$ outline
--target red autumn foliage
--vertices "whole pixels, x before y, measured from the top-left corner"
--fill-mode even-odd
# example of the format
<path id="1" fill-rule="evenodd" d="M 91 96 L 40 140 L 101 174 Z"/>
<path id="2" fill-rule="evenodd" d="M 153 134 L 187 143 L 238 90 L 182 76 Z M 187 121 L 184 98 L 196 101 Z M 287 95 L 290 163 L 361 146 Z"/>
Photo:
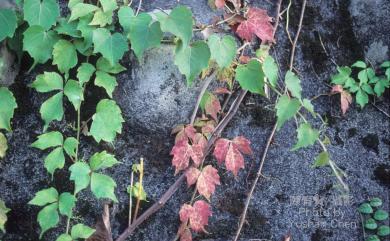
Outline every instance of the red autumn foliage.
<path id="1" fill-rule="evenodd" d="M 217 169 L 216 169 L 210 165 L 205 166 L 201 172 L 197 169 L 193 167 L 189 168 L 186 173 L 187 182 L 189 186 L 195 183 L 196 183 L 196 187 L 198 192 L 202 195 L 208 200 L 210 199 L 211 194 L 213 194 L 215 190 L 215 186 L 220 184 L 220 177 L 219 177 Z"/>
<path id="2" fill-rule="evenodd" d="M 249 8 L 249 9 L 246 15 L 246 20 L 240 23 L 237 29 L 237 33 L 243 40 L 251 41 L 255 35 L 263 41 L 267 41 L 274 42 L 273 33 L 274 29 L 271 23 L 272 18 L 268 16 L 267 11 L 262 9 L 256 8 Z"/>
<path id="3" fill-rule="evenodd" d="M 250 141 L 244 137 L 240 136 L 235 138 L 231 141 L 227 139 L 221 138 L 217 140 L 214 151 L 214 155 L 220 165 L 224 160 L 227 170 L 231 170 L 236 177 L 239 169 L 244 168 L 244 159 L 241 153 L 249 155 L 253 153 L 250 147 Z"/>
<path id="4" fill-rule="evenodd" d="M 340 85 L 335 85 L 334 87 L 333 85 L 331 92 L 334 93 L 340 93 L 340 101 L 341 109 L 344 116 L 346 112 L 349 108 L 349 107 L 353 100 L 351 95 L 348 91 L 344 90 L 342 86 Z"/>

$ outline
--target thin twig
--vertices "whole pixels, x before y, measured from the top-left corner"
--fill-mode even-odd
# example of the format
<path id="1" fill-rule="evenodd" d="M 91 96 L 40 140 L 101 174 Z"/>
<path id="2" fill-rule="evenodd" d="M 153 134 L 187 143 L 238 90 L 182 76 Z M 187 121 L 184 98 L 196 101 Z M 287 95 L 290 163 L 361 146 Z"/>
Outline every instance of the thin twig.
<path id="1" fill-rule="evenodd" d="M 141 8 L 142 4 L 142 0 L 139 0 L 139 2 L 137 10 L 135 15 L 137 16 Z"/>
<path id="2" fill-rule="evenodd" d="M 203 84 L 200 92 L 198 96 L 197 101 L 195 105 L 195 107 L 190 120 L 190 125 L 193 125 L 201 102 L 203 96 L 211 82 L 215 77 L 217 72 L 215 70 L 210 76 L 206 77 L 206 78 Z"/>
<path id="3" fill-rule="evenodd" d="M 136 220 L 138 213 L 139 208 L 141 199 L 141 195 L 143 190 L 143 179 L 144 171 L 143 158 L 141 158 L 140 163 L 140 168 L 139 173 L 140 171 L 139 182 L 139 188 L 137 198 L 136 205 L 134 213 L 134 219 L 132 220 Z"/>
<path id="4" fill-rule="evenodd" d="M 295 53 L 296 46 L 299 38 L 302 26 L 303 20 L 304 15 L 306 6 L 307 0 L 304 0 L 302 6 L 302 8 L 299 23 L 297 32 L 293 42 L 290 59 L 290 63 L 289 67 L 290 71 L 293 69 L 293 65 L 294 61 Z"/>
<path id="5" fill-rule="evenodd" d="M 371 105 L 376 108 L 376 109 L 382 113 L 387 117 L 390 118 L 390 115 L 382 109 L 378 107 L 378 106 L 371 102 Z"/>

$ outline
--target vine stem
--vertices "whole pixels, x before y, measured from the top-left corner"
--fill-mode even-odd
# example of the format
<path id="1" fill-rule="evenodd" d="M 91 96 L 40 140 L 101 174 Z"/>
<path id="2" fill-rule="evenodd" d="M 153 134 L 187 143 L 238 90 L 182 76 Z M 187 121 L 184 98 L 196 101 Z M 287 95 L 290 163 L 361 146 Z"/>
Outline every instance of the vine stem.
<path id="1" fill-rule="evenodd" d="M 195 107 L 191 116 L 190 123 L 190 125 L 193 125 L 201 102 L 203 96 L 211 82 L 215 77 L 216 75 L 216 71 L 213 72 L 213 73 L 206 78 L 203 84 L 200 92 L 198 96 L 197 101 L 195 105 Z"/>
<path id="2" fill-rule="evenodd" d="M 141 199 L 141 195 L 143 188 L 143 177 L 144 173 L 143 158 L 141 158 L 140 163 L 140 169 L 139 184 L 139 188 L 138 195 L 137 199 L 136 204 L 134 215 L 134 220 L 136 220 L 138 213 L 139 208 Z"/>
<path id="3" fill-rule="evenodd" d="M 81 104 L 77 111 L 77 135 L 76 133 L 77 144 L 75 152 L 75 162 L 79 161 L 78 160 L 79 145 L 80 141 L 80 135 L 81 111 Z M 66 229 L 66 233 L 69 234 L 70 225 L 70 221 L 72 217 L 72 214 L 73 210 L 71 210 L 71 212 L 67 220 Z M 74 190 L 73 196 L 76 198 L 76 193 Z"/>
<path id="4" fill-rule="evenodd" d="M 129 203 L 129 207 L 128 222 L 128 226 L 132 225 L 131 224 L 132 218 L 132 191 L 131 193 L 133 186 L 133 179 L 134 173 L 132 170 L 130 180 L 130 186 Z"/>

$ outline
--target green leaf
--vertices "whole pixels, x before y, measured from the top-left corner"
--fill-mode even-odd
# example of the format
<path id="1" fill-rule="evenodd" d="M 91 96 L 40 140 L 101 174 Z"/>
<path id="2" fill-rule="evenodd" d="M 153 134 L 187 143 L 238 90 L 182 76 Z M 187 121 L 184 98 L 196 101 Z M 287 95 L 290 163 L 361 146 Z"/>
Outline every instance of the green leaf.
<path id="1" fill-rule="evenodd" d="M 76 155 L 75 151 L 77 147 L 78 143 L 77 139 L 73 137 L 67 137 L 65 141 L 63 146 L 65 151 L 68 155 L 72 157 L 76 157 Z"/>
<path id="2" fill-rule="evenodd" d="M 70 69 L 71 69 L 76 66 L 78 61 L 76 49 L 72 43 L 66 40 L 61 39 L 54 45 L 53 52 L 53 64 L 57 65 L 60 72 L 64 73 L 68 73 Z"/>
<path id="3" fill-rule="evenodd" d="M 115 157 L 113 156 L 115 155 L 110 154 L 105 151 L 102 152 L 94 154 L 90 159 L 89 163 L 92 170 L 93 171 L 97 171 L 97 170 L 106 168 L 111 167 L 119 163 Z"/>
<path id="4" fill-rule="evenodd" d="M 307 99 L 303 99 L 302 104 L 305 109 L 310 112 L 313 116 L 314 118 L 316 115 L 316 114 L 314 110 L 314 106 L 312 105 L 311 101 Z"/>
<path id="5" fill-rule="evenodd" d="M 380 241 L 379 237 L 376 235 L 371 235 L 364 241 Z"/>
<path id="6" fill-rule="evenodd" d="M 84 162 L 75 162 L 74 164 L 69 167 L 70 173 L 71 171 L 70 180 L 71 180 L 75 182 L 75 193 L 77 193 L 82 190 L 88 187 L 90 180 L 90 176 L 91 170 L 89 166 L 89 165 Z"/>
<path id="7" fill-rule="evenodd" d="M 55 188 L 51 187 L 51 188 L 41 190 L 36 193 L 34 198 L 32 200 L 28 202 L 28 204 L 33 205 L 40 206 L 44 206 L 48 204 L 57 202 L 58 200 L 58 192 Z"/>
<path id="8" fill-rule="evenodd" d="M 147 195 L 144 189 L 140 184 L 141 183 L 137 182 L 131 187 L 130 185 L 127 190 L 127 192 L 132 195 L 131 196 L 141 200 L 146 201 L 147 199 Z"/>
<path id="9" fill-rule="evenodd" d="M 62 120 L 64 112 L 63 107 L 62 101 L 63 99 L 63 94 L 64 93 L 60 92 L 55 95 L 51 97 L 43 103 L 40 109 L 41 118 L 45 121 L 44 127 L 44 131 L 46 131 L 51 121 L 55 120 L 59 121 Z"/>
<path id="10" fill-rule="evenodd" d="M 25 0 L 23 9 L 24 11 L 24 19 L 28 22 L 30 26 L 36 25 L 40 25 L 46 30 L 50 29 L 51 26 L 55 24 L 57 19 L 60 15 L 60 10 L 56 0 Z"/>
<path id="11" fill-rule="evenodd" d="M 357 91 L 356 97 L 356 101 L 361 107 L 362 108 L 368 103 L 369 99 L 367 93 L 360 89 L 360 90 Z"/>
<path id="12" fill-rule="evenodd" d="M 359 61 L 355 62 L 352 66 L 353 67 L 360 68 L 364 69 L 368 67 L 367 66 L 363 61 Z"/>
<path id="13" fill-rule="evenodd" d="M 272 57 L 273 56 L 268 55 L 264 60 L 262 67 L 263 67 L 263 71 L 268 80 L 271 85 L 271 86 L 275 87 L 277 86 L 278 74 L 278 67 L 275 61 Z"/>
<path id="14" fill-rule="evenodd" d="M 375 211 L 374 215 L 374 219 L 380 221 L 382 221 L 388 219 L 389 215 L 388 216 L 388 212 L 385 211 L 380 209 L 380 210 Z"/>
<path id="15" fill-rule="evenodd" d="M 58 241 L 72 241 L 72 237 L 68 234 L 62 234 L 55 240 Z"/>
<path id="16" fill-rule="evenodd" d="M 70 21 L 72 21 L 87 15 L 99 9 L 99 8 L 93 5 L 89 4 L 82 3 L 78 3 L 71 8 L 71 16 L 69 20 Z"/>
<path id="17" fill-rule="evenodd" d="M 370 230 L 374 230 L 378 227 L 377 224 L 374 219 L 370 218 L 368 219 L 364 222 L 364 226 L 365 228 Z"/>
<path id="18" fill-rule="evenodd" d="M 53 46 L 57 41 L 59 37 L 53 30 L 46 31 L 43 27 L 35 25 L 36 26 L 31 26 L 24 32 L 23 45 L 23 50 L 27 51 L 34 60 L 34 64 L 39 63 L 43 64 L 52 57 Z"/>
<path id="19" fill-rule="evenodd" d="M 306 123 L 302 123 L 297 130 L 297 138 L 298 140 L 296 144 L 292 149 L 293 151 L 303 147 L 306 147 L 314 144 L 318 138 L 319 136 L 319 131 L 311 127 L 310 124 Z"/>
<path id="20" fill-rule="evenodd" d="M 248 64 L 244 65 L 239 65 L 236 70 L 236 78 L 242 88 L 251 92 L 252 93 L 258 94 L 265 95 L 264 90 L 264 73 L 263 73 L 261 64 L 258 60 L 251 59 Z"/>
<path id="21" fill-rule="evenodd" d="M 91 125 L 90 132 L 96 141 L 99 142 L 103 140 L 107 142 L 112 142 L 115 138 L 117 133 L 121 133 L 123 119 L 121 113 L 120 109 L 116 102 L 108 99 L 102 99 L 98 104 L 96 109 L 96 113 L 93 115 L 92 120 L 93 120 Z"/>
<path id="22" fill-rule="evenodd" d="M 357 83 L 354 79 L 349 77 L 350 78 L 347 78 L 345 82 L 344 87 L 349 89 L 350 92 L 354 93 L 358 91 L 360 89 L 358 84 Z"/>
<path id="23" fill-rule="evenodd" d="M 373 213 L 373 210 L 369 203 L 364 203 L 360 205 L 358 209 L 359 212 L 363 214 L 369 214 Z"/>
<path id="24" fill-rule="evenodd" d="M 368 94 L 374 94 L 374 92 L 372 88 L 369 84 L 368 84 L 365 83 L 361 85 L 361 89 L 363 90 Z"/>
<path id="25" fill-rule="evenodd" d="M 7 140 L 4 134 L 0 132 L 0 159 L 4 158 L 6 154 L 7 148 L 8 150 L 8 145 Z"/>
<path id="26" fill-rule="evenodd" d="M 169 32 L 175 35 L 181 39 L 184 46 L 188 46 L 190 41 L 192 37 L 192 31 L 193 25 L 192 12 L 187 7 L 183 6 L 178 6 L 173 9 L 168 16 L 166 13 L 160 12 L 156 14 L 159 21 L 161 25 L 162 32 Z"/>
<path id="27" fill-rule="evenodd" d="M 39 135 L 37 140 L 31 144 L 31 147 L 37 148 L 41 150 L 44 150 L 48 148 L 53 147 L 62 146 L 63 144 L 63 136 L 60 132 L 56 131 L 53 131 Z"/>
<path id="28" fill-rule="evenodd" d="M 4 226 L 7 220 L 7 215 L 6 215 L 10 210 L 11 209 L 7 208 L 4 202 L 5 201 L 0 200 L 0 231 L 1 229 L 4 234 L 5 230 Z"/>
<path id="29" fill-rule="evenodd" d="M 382 205 L 383 203 L 381 199 L 379 198 L 372 198 L 370 201 L 371 208 L 372 207 L 378 207 Z"/>
<path id="30" fill-rule="evenodd" d="M 92 65 L 88 63 L 82 63 L 80 67 L 78 68 L 77 73 L 77 77 L 81 86 L 82 86 L 89 81 L 91 77 L 95 71 L 95 67 Z"/>
<path id="31" fill-rule="evenodd" d="M 84 99 L 83 93 L 83 89 L 79 82 L 70 79 L 67 82 L 64 89 L 64 93 L 73 105 L 76 111 L 79 110 L 81 103 Z"/>
<path id="32" fill-rule="evenodd" d="M 142 13 L 135 17 L 132 17 L 128 25 L 129 26 L 128 33 L 128 37 L 131 43 L 131 48 L 134 52 L 138 59 L 141 59 L 143 54 L 146 49 L 160 46 L 160 44 L 163 34 L 160 28 L 160 22 L 155 22 L 151 24 L 153 18 L 148 14 Z"/>
<path id="33" fill-rule="evenodd" d="M 386 236 L 390 235 L 390 227 L 386 225 L 382 225 L 378 228 L 377 232 L 378 236 Z"/>
<path id="34" fill-rule="evenodd" d="M 48 172 L 53 175 L 56 169 L 62 169 L 64 166 L 65 162 L 65 158 L 64 154 L 63 149 L 62 147 L 58 147 L 51 152 L 48 155 L 44 160 L 44 165 Z"/>
<path id="35" fill-rule="evenodd" d="M 7 37 L 13 38 L 12 37 L 17 27 L 17 20 L 16 15 L 14 10 L 8 9 L 0 9 L 0 27 L 1 25 L 0 32 L 0 42 Z"/>
<path id="36" fill-rule="evenodd" d="M 301 82 L 299 78 L 293 72 L 289 71 L 287 71 L 285 78 L 285 83 L 288 90 L 290 91 L 292 96 L 297 98 L 300 99 L 301 99 L 301 95 L 302 89 L 300 83 Z"/>
<path id="37" fill-rule="evenodd" d="M 59 221 L 59 217 L 57 209 L 58 208 L 58 204 L 57 203 L 53 203 L 43 208 L 38 214 L 37 220 L 41 228 L 40 239 L 41 239 L 44 233 L 51 228 L 56 227 Z"/>
<path id="38" fill-rule="evenodd" d="M 81 3 L 85 0 L 69 0 L 68 3 L 68 8 L 71 9 L 72 9 L 76 4 Z"/>
<path id="39" fill-rule="evenodd" d="M 75 206 L 76 201 L 76 197 L 70 193 L 69 192 L 65 192 L 61 194 L 59 198 L 59 211 L 62 215 L 66 215 L 67 217 L 71 217 L 72 213 L 72 210 Z"/>
<path id="40" fill-rule="evenodd" d="M 90 56 L 92 53 L 92 47 L 93 31 L 97 28 L 94 26 L 89 25 L 92 19 L 93 15 L 89 14 L 84 17 L 80 18 L 79 21 L 77 28 L 81 33 L 81 34 L 84 39 L 82 40 L 76 40 L 74 43 L 78 51 L 82 54 L 86 56 Z"/>
<path id="41" fill-rule="evenodd" d="M 358 78 L 360 81 L 360 85 L 364 83 L 368 83 L 368 76 L 367 69 L 365 69 L 361 71 L 358 74 Z"/>
<path id="42" fill-rule="evenodd" d="M 36 91 L 43 93 L 49 92 L 55 90 L 62 90 L 63 88 L 63 79 L 60 75 L 55 72 L 44 72 L 44 74 L 42 74 L 38 75 L 34 81 L 30 86 L 30 87 L 35 88 Z"/>
<path id="43" fill-rule="evenodd" d="M 288 96 L 284 95 L 280 97 L 276 105 L 277 114 L 277 130 L 280 130 L 284 123 L 292 118 L 293 118 L 300 108 L 300 104 L 299 100 L 294 98 L 290 99 Z"/>
<path id="44" fill-rule="evenodd" d="M 374 89 L 375 94 L 379 97 L 384 93 L 386 88 L 389 88 L 390 84 L 389 80 L 383 79 L 379 79 L 377 83 L 375 84 Z"/>
<path id="45" fill-rule="evenodd" d="M 1 105 L 0 112 L 0 129 L 4 129 L 8 131 L 11 131 L 11 126 L 10 121 L 14 114 L 14 110 L 17 108 L 17 104 L 12 92 L 8 90 L 8 89 L 4 87 L 0 87 L 0 101 Z"/>
<path id="46" fill-rule="evenodd" d="M 390 61 L 386 61 L 384 62 L 379 66 L 382 68 L 390 68 Z"/>
<path id="47" fill-rule="evenodd" d="M 329 153 L 325 151 L 322 152 L 317 156 L 315 161 L 312 167 L 314 168 L 318 167 L 322 167 L 328 165 L 330 160 L 329 157 Z"/>
<path id="48" fill-rule="evenodd" d="M 127 6 L 122 6 L 118 12 L 118 14 L 119 22 L 122 27 L 124 31 L 124 32 L 128 32 L 130 28 L 130 24 L 133 19 L 133 18 L 135 15 L 133 9 Z"/>
<path id="49" fill-rule="evenodd" d="M 118 63 L 111 65 L 109 61 L 103 57 L 100 57 L 97 61 L 96 66 L 97 70 L 98 70 L 113 74 L 117 74 L 121 72 L 126 70 L 127 69 Z"/>
<path id="50" fill-rule="evenodd" d="M 208 45 L 210 49 L 211 55 L 211 59 L 213 59 L 216 61 L 220 68 L 226 68 L 230 66 L 236 55 L 237 47 L 235 39 L 231 36 L 225 36 L 221 38 L 218 35 L 214 34 L 209 37 L 208 41 Z"/>
<path id="51" fill-rule="evenodd" d="M 342 85 L 349 79 L 352 72 L 351 68 L 345 66 L 343 67 L 337 67 L 337 69 L 339 73 L 331 77 L 331 82 L 334 84 Z"/>
<path id="52" fill-rule="evenodd" d="M 114 202 L 118 202 L 118 201 L 114 193 L 115 187 L 117 186 L 114 180 L 110 177 L 106 175 L 98 173 L 92 173 L 91 178 L 91 190 L 97 198 L 108 198 L 114 201 Z"/>
<path id="53" fill-rule="evenodd" d="M 119 61 L 128 49 L 127 42 L 125 38 L 122 34 L 118 33 L 111 34 L 108 29 L 99 28 L 95 30 L 94 29 L 93 33 L 94 53 L 100 53 L 109 61 L 112 66 Z"/>
<path id="54" fill-rule="evenodd" d="M 101 4 L 104 11 L 105 12 L 112 11 L 118 8 L 116 0 L 99 0 L 99 1 Z"/>
<path id="55" fill-rule="evenodd" d="M 93 229 L 83 224 L 77 224 L 73 226 L 71 230 L 71 235 L 74 240 L 81 238 L 82 239 L 86 239 L 90 237 L 95 231 L 95 229 Z"/>
<path id="56" fill-rule="evenodd" d="M 81 37 L 81 33 L 77 28 L 78 24 L 79 23 L 75 21 L 69 22 L 68 19 L 62 18 L 60 18 L 57 25 L 54 29 L 58 34 L 66 35 L 72 37 L 76 38 L 80 38 Z"/>
<path id="57" fill-rule="evenodd" d="M 90 25 L 97 25 L 101 27 L 106 27 L 104 26 L 109 25 L 112 23 L 113 17 L 113 11 L 105 12 L 99 9 L 94 14 L 94 16 L 92 20 L 89 24 Z"/>
<path id="58" fill-rule="evenodd" d="M 112 98 L 112 94 L 116 86 L 118 85 L 115 77 L 105 72 L 101 71 L 96 71 L 96 77 L 94 82 L 96 86 L 103 87 L 106 91 L 109 97 Z"/>

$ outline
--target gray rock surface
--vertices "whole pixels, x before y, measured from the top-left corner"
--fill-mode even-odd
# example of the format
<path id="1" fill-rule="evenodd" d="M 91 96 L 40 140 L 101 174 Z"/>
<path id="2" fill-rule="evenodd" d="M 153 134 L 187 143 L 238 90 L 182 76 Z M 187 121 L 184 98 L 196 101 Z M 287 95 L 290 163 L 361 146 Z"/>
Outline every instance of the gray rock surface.
<path id="1" fill-rule="evenodd" d="M 19 65 L 17 62 L 16 57 L 7 47 L 5 43 L 6 42 L 0 42 L 0 86 L 4 86 L 6 87 L 14 83 L 16 75 L 18 74 L 19 70 Z"/>
<path id="2" fill-rule="evenodd" d="M 318 147 L 291 152 L 296 136 L 294 122 L 290 122 L 276 135 L 263 170 L 266 177 L 259 182 L 249 209 L 247 223 L 242 231 L 241 240 L 266 239 L 277 241 L 290 232 L 294 241 L 363 241 L 359 215 L 355 212 L 359 204 L 371 197 L 378 196 L 384 200 L 385 209 L 389 210 L 390 167 L 389 158 L 390 132 L 388 118 L 371 105 L 361 110 L 354 104 L 345 116 L 341 117 L 338 96 L 329 97 L 323 96 L 314 101 L 315 109 L 327 120 L 329 125 L 324 132 L 332 141 L 328 148 L 332 158 L 348 175 L 347 182 L 350 187 L 349 202 L 335 203 L 333 199 L 341 196 L 329 168 L 312 169 L 313 158 L 320 151 Z M 130 69 L 118 76 L 119 85 L 114 95 L 123 110 L 125 119 L 124 130 L 113 146 L 97 146 L 90 137 L 82 137 L 81 153 L 87 158 L 95 151 L 106 149 L 114 153 L 122 164 L 108 171 L 118 183 L 116 194 L 119 200 L 113 211 L 113 232 L 116 237 L 125 227 L 127 222 L 128 196 L 126 189 L 130 179 L 131 165 L 141 157 L 145 157 L 145 187 L 150 201 L 142 205 L 142 211 L 152 205 L 169 187 L 176 179 L 169 154 L 173 139 L 169 134 L 172 125 L 187 122 L 195 100 L 197 91 L 185 89 L 185 80 L 176 70 L 168 47 L 149 51 L 143 62 L 144 66 L 140 67 L 138 61 L 127 55 L 123 64 Z M 383 5 L 379 8 L 370 10 L 376 17 L 367 22 L 358 1 L 323 1 L 309 1 L 295 60 L 295 67 L 302 80 L 304 96 L 309 98 L 329 91 L 328 85 L 330 75 L 335 72 L 335 65 L 349 65 L 356 60 L 366 58 L 365 51 L 375 42 L 385 46 L 389 45 L 389 25 L 384 24 L 390 6 L 390 2 L 375 0 Z M 44 169 L 42 161 L 46 153 L 28 147 L 42 131 L 42 122 L 39 116 L 39 106 L 48 96 L 37 93 L 25 86 L 33 80 L 35 75 L 47 70 L 48 66 L 40 66 L 29 74 L 21 73 L 12 87 L 19 105 L 13 123 L 13 132 L 6 134 L 10 147 L 6 158 L 0 162 L 0 196 L 12 210 L 7 225 L 7 234 L 0 237 L 3 241 L 38 240 L 38 226 L 35 219 L 39 209 L 26 204 L 37 190 L 53 185 L 61 191 L 69 191 L 73 187 L 68 181 L 68 173 L 64 170 L 57 173 L 53 182 Z M 243 135 L 252 141 L 254 156 L 246 158 L 246 169 L 240 172 L 236 179 L 221 167 L 221 183 L 212 199 L 213 215 L 207 228 L 209 233 L 196 235 L 195 240 L 223 241 L 231 239 L 235 232 L 247 193 L 259 165 L 259 160 L 275 119 L 274 115 L 269 109 L 270 102 L 262 98 L 248 95 L 238 113 L 222 135 L 229 137 Z M 178 213 L 180 206 L 191 198 L 192 191 L 183 185 L 162 209 L 141 226 L 128 240 L 153 241 L 160 240 L 164 241 L 173 240 L 179 224 Z M 93 225 L 100 214 L 102 205 L 86 192 L 80 196 L 76 216 L 83 217 L 86 224 Z M 291 46 L 281 24 L 277 36 L 278 42 L 272 53 L 278 60 L 284 70 L 287 65 Z M 198 22 L 207 23 L 212 17 L 219 14 L 210 10 L 206 1 L 189 1 L 183 0 L 179 2 L 191 7 Z M 104 97 L 104 92 L 97 88 L 90 88 L 86 94 L 87 103 L 83 107 L 83 119 L 89 118 L 98 99 Z M 157 8 L 167 9 L 176 5 L 177 1 L 159 1 L 144 1 L 143 10 L 150 11 Z M 295 31 L 300 11 L 300 3 L 292 2 L 290 30 Z M 65 121 L 58 123 L 52 129 L 69 130 L 65 124 L 75 120 L 70 107 Z M 275 10 L 269 1 L 252 1 L 248 3 L 267 9 L 272 16 Z M 44 236 L 44 240 L 55 240 L 56 235 L 64 230 L 65 219 L 59 227 Z M 376 104 L 389 113 L 389 93 Z M 323 205 L 316 205 L 307 201 L 315 196 L 323 200 Z M 172 83 L 178 88 L 171 93 Z M 318 213 L 322 210 L 333 211 L 328 213 Z M 320 124 L 319 120 L 313 120 L 316 126 Z M 373 36 L 372 29 L 379 32 Z M 371 31 L 360 31 L 361 27 Z"/>

